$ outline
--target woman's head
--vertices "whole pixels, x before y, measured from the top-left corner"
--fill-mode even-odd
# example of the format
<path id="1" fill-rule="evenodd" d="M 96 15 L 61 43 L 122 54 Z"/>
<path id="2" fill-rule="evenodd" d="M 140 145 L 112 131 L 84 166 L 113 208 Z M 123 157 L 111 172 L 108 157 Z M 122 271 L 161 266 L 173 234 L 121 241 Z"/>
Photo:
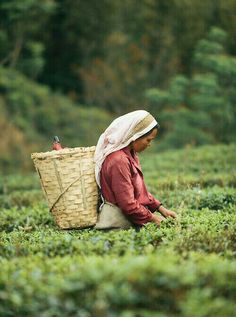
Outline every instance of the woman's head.
<path id="1" fill-rule="evenodd" d="M 157 133 L 158 124 L 154 117 L 148 112 L 144 110 L 138 110 L 126 114 L 115 119 L 108 127 L 100 137 L 96 146 L 95 154 L 94 158 L 95 164 L 95 174 L 98 185 L 99 185 L 99 175 L 101 168 L 102 164 L 106 157 L 110 154 L 134 143 L 137 147 L 135 145 L 134 150 L 137 151 L 141 151 L 147 147 L 150 143 Z"/>
<path id="2" fill-rule="evenodd" d="M 159 124 L 158 124 L 149 131 L 142 136 L 135 140 L 130 143 L 130 148 L 134 150 L 134 151 L 139 153 L 140 152 L 144 151 L 146 148 L 150 146 L 153 139 L 155 139 L 158 133 Z"/>

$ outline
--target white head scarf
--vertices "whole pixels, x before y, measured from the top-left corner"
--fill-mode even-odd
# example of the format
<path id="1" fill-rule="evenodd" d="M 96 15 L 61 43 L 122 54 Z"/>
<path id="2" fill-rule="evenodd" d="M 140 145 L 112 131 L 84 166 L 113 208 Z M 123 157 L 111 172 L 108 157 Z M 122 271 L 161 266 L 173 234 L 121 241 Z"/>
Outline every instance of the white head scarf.
<path id="1" fill-rule="evenodd" d="M 108 155 L 125 147 L 129 145 L 133 141 L 134 141 L 148 132 L 158 124 L 154 117 L 151 114 L 144 110 L 138 110 L 126 114 L 115 119 L 108 127 L 105 131 L 100 137 L 97 144 L 94 157 L 95 165 L 95 173 L 96 181 L 100 188 L 100 173 L 102 165 L 105 159 Z"/>

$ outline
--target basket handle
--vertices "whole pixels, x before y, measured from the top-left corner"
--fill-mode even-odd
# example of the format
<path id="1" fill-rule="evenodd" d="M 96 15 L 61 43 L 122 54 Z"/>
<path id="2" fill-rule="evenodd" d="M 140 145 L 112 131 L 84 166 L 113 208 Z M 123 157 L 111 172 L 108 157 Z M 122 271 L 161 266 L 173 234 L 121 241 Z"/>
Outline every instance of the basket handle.
<path id="1" fill-rule="evenodd" d="M 52 210 L 61 197 L 65 194 L 70 187 L 79 180 L 82 176 L 89 175 L 92 173 L 86 173 L 81 175 L 70 184 L 60 193 L 50 208 L 49 211 L 52 212 Z"/>

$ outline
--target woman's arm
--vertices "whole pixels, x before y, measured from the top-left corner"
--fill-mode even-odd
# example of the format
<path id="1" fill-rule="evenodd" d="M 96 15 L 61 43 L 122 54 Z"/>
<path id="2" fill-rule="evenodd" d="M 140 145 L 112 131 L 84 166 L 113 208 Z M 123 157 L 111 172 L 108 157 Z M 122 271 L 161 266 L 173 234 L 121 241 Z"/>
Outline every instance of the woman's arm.
<path id="1" fill-rule="evenodd" d="M 148 222 L 152 221 L 152 212 L 138 201 L 135 197 L 134 192 L 134 188 L 132 182 L 132 177 L 130 168 L 130 164 L 129 160 L 125 157 L 114 157 L 112 161 L 108 165 L 106 170 L 106 174 L 107 174 L 109 178 L 110 188 L 114 195 L 116 203 L 122 210 L 125 215 L 135 224 L 142 225 Z"/>
<path id="2" fill-rule="evenodd" d="M 158 211 L 165 217 L 169 217 L 176 218 L 177 216 L 177 214 L 173 211 L 169 210 L 163 206 L 161 202 L 158 201 L 160 200 L 155 199 L 153 195 L 149 193 L 148 193 L 150 201 L 150 205 L 147 206 L 151 209 L 149 210 L 156 211 L 156 210 Z M 162 220 L 164 219 L 162 216 Z"/>
<path id="3" fill-rule="evenodd" d="M 173 211 L 167 209 L 162 205 L 161 205 L 158 210 L 164 217 L 169 217 L 176 218 L 177 216 L 177 214 Z"/>
<path id="4" fill-rule="evenodd" d="M 165 218 L 159 215 L 153 214 L 152 213 L 152 217 L 151 222 L 153 222 L 157 225 L 159 226 L 161 223 Z"/>

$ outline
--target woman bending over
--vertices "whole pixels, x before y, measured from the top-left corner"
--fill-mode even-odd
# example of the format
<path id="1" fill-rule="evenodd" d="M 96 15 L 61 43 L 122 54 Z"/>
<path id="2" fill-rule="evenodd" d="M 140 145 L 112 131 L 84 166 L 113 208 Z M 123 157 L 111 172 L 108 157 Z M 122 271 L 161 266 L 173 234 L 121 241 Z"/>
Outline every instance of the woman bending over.
<path id="1" fill-rule="evenodd" d="M 153 139 L 157 136 L 159 125 L 153 116 L 145 110 L 138 110 L 124 115 L 114 120 L 100 137 L 97 144 L 95 154 L 95 174 L 97 183 L 101 190 L 103 202 L 101 206 L 97 224 L 95 228 L 99 229 L 114 228 L 128 228 L 132 226 L 142 226 L 149 222 L 155 222 L 158 226 L 165 217 L 169 217 L 176 218 L 176 213 L 164 207 L 161 202 L 150 194 L 147 190 L 144 180 L 138 156 L 138 154 L 150 146 Z M 155 214 L 154 211 L 159 211 L 162 215 Z"/>

